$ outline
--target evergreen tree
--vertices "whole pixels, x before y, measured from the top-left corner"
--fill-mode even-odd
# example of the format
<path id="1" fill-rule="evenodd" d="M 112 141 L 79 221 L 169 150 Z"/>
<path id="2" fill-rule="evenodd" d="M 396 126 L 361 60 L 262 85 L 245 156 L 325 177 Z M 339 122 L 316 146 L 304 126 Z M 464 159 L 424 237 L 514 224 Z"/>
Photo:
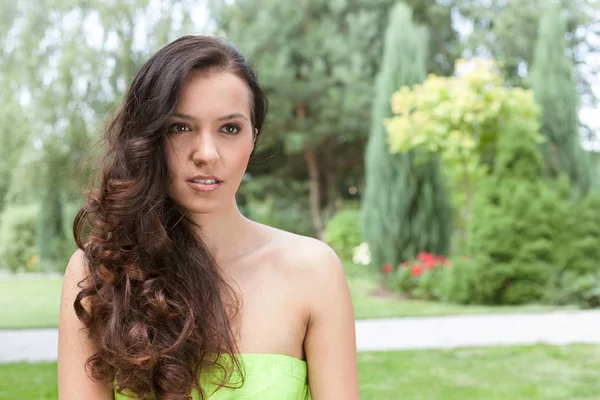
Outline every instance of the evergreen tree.
<path id="1" fill-rule="evenodd" d="M 543 145 L 544 157 L 551 176 L 556 177 L 562 174 L 568 176 L 574 188 L 584 194 L 590 188 L 591 173 L 586 153 L 582 149 L 579 137 L 578 104 L 578 95 L 573 74 L 574 66 L 572 59 L 567 55 L 566 24 L 561 15 L 561 7 L 553 2 L 549 2 L 542 15 L 539 26 L 538 36 L 531 73 L 531 83 L 536 99 L 541 106 L 543 112 L 542 123 L 542 132 L 547 140 Z"/>
<path id="2" fill-rule="evenodd" d="M 285 164 L 290 165 L 299 157 L 303 158 L 304 171 L 297 169 L 287 173 L 286 178 L 308 180 L 310 214 L 314 236 L 323 239 L 323 210 L 326 200 L 333 205 L 339 198 L 343 175 L 353 166 L 360 163 L 369 126 L 372 97 L 371 90 L 380 60 L 381 37 L 389 7 L 394 0 L 329 1 L 317 0 L 298 2 L 275 0 L 237 0 L 232 2 L 212 1 L 214 19 L 224 35 L 238 47 L 256 70 L 270 101 L 270 113 L 262 133 L 262 146 L 271 145 L 270 152 L 283 148 Z M 274 173 L 281 175 L 285 167 Z"/>
<path id="3" fill-rule="evenodd" d="M 373 105 L 371 130 L 365 157 L 365 193 L 362 208 L 362 225 L 363 235 L 371 250 L 372 263 L 378 268 L 386 262 L 396 266 L 402 261 L 415 257 L 420 250 L 443 254 L 449 250 L 451 211 L 436 158 L 425 159 L 414 152 L 392 155 L 389 151 L 384 119 L 391 117 L 391 95 L 403 85 L 409 86 L 423 81 L 426 75 L 426 50 L 427 32 L 425 28 L 413 24 L 411 8 L 401 3 L 392 9 L 386 34 L 382 64 L 377 83 L 375 99 Z"/>

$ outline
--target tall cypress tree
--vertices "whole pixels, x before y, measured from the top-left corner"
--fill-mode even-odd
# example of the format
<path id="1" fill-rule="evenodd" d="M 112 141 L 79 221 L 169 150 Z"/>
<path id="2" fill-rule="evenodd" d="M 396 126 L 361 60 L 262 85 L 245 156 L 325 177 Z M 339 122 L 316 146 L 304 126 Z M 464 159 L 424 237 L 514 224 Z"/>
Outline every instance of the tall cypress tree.
<path id="1" fill-rule="evenodd" d="M 391 117 L 391 98 L 393 93 L 404 85 L 410 86 L 423 81 L 426 75 L 426 52 L 428 35 L 426 29 L 413 23 L 411 8 L 400 2 L 391 12 L 385 39 L 385 47 L 372 110 L 372 123 L 365 156 L 365 190 L 361 213 L 363 235 L 371 250 L 372 263 L 378 268 L 387 263 L 394 265 L 417 256 L 418 251 L 428 251 L 443 255 L 449 248 L 452 216 L 448 198 L 435 157 L 427 159 L 414 153 L 390 154 L 384 120 Z"/>
<path id="2" fill-rule="evenodd" d="M 548 1 L 541 17 L 531 73 L 531 83 L 537 102 L 541 105 L 543 113 L 542 124 L 542 132 L 547 139 L 543 146 L 544 157 L 550 174 L 554 177 L 563 174 L 568 176 L 573 186 L 581 193 L 585 193 L 590 187 L 591 173 L 586 154 L 583 150 L 579 139 L 578 98 L 575 81 L 573 74 L 574 66 L 572 59 L 567 55 L 566 22 L 561 16 L 561 7 L 553 1 Z"/>

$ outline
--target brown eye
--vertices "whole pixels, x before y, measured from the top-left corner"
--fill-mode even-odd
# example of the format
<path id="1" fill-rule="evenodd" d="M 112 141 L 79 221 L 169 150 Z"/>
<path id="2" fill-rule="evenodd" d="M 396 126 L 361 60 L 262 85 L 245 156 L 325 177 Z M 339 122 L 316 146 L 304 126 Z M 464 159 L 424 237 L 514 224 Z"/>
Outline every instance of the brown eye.
<path id="1" fill-rule="evenodd" d="M 191 128 L 185 124 L 181 123 L 173 123 L 175 124 L 171 124 L 168 128 L 168 133 L 181 133 L 191 131 Z"/>
<path id="2" fill-rule="evenodd" d="M 239 125 L 235 124 L 227 124 L 222 127 L 222 132 L 223 132 L 229 135 L 235 135 L 239 133 L 241 129 L 240 129 Z"/>

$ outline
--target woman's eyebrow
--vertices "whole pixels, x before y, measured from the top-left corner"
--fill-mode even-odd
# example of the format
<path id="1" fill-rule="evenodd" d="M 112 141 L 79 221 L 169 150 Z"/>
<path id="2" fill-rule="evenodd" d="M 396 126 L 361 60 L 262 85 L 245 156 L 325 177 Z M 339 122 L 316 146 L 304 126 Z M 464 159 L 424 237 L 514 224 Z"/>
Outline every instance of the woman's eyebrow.
<path id="1" fill-rule="evenodd" d="M 244 114 L 238 113 L 234 113 L 232 114 L 226 115 L 218 118 L 217 120 L 221 121 L 222 120 L 228 120 L 238 118 L 242 118 L 248 120 L 249 120 Z"/>
<path id="2" fill-rule="evenodd" d="M 218 118 L 216 119 L 220 121 L 224 120 L 228 120 L 237 118 L 241 118 L 249 121 L 248 117 L 243 114 L 239 113 L 232 113 L 234 114 L 229 114 Z M 198 119 L 190 115 L 185 114 L 181 113 L 173 113 L 172 116 L 191 121 L 198 121 Z"/>
<path id="3" fill-rule="evenodd" d="M 193 116 L 181 113 L 173 113 L 172 115 L 173 117 L 177 117 L 185 120 L 196 121 L 197 121 L 197 118 L 193 117 Z"/>

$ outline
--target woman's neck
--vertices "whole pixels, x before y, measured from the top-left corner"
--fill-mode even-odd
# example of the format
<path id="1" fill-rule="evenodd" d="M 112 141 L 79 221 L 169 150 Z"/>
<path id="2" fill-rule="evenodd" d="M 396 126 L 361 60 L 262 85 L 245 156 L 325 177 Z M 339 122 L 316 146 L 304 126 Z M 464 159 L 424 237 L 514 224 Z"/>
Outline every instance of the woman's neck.
<path id="1" fill-rule="evenodd" d="M 256 225 L 251 221 L 241 214 L 236 204 L 231 208 L 225 211 L 208 214 L 192 215 L 191 218 L 195 223 L 199 225 L 199 234 L 208 250 L 217 263 L 221 267 L 225 266 L 238 257 L 250 251 L 255 246 L 256 232 Z"/>

